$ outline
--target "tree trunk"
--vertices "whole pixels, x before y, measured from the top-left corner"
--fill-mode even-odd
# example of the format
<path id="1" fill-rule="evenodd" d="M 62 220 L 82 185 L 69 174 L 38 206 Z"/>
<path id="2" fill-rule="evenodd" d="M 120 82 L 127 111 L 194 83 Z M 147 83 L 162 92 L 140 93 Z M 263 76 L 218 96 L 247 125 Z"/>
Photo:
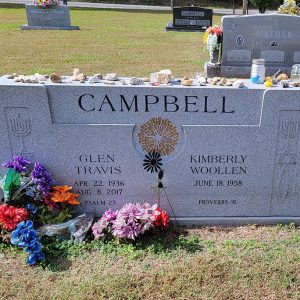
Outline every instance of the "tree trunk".
<path id="1" fill-rule="evenodd" d="M 243 0 L 243 15 L 246 15 L 247 14 L 248 6 L 248 0 Z"/>

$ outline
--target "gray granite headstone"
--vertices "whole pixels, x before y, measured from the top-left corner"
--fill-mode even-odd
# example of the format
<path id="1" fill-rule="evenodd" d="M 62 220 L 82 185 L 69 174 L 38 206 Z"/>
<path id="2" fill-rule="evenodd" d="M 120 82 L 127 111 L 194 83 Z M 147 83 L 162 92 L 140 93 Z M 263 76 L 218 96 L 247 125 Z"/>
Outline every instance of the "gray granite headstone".
<path id="1" fill-rule="evenodd" d="M 57 5 L 50 8 L 42 8 L 32 5 L 26 4 L 26 11 L 28 24 L 20 26 L 22 30 L 41 29 L 47 30 L 47 29 L 51 30 L 55 29 L 62 30 L 79 30 L 79 26 L 71 26 L 71 23 L 69 7 L 65 5 Z"/>
<path id="2" fill-rule="evenodd" d="M 45 164 L 59 184 L 71 184 L 80 195 L 80 210 L 93 213 L 99 216 L 108 208 L 117 209 L 129 202 L 145 202 L 156 203 L 158 195 L 158 175 L 144 169 L 143 164 L 147 153 L 155 149 L 162 155 L 163 183 L 164 189 L 160 190 L 161 206 L 181 223 L 212 224 L 300 222 L 300 187 L 299 138 L 300 115 L 299 88 L 284 90 L 277 88 L 267 90 L 247 83 L 245 89 L 236 89 L 229 87 L 180 87 L 123 86 L 119 84 L 113 86 L 81 84 L 77 83 L 56 85 L 52 84 L 39 85 L 14 83 L 2 77 L 0 83 L 0 132 L 1 136 L 0 161 L 9 160 L 13 154 L 21 154 Z"/>
<path id="3" fill-rule="evenodd" d="M 292 65 L 300 62 L 300 30 L 300 17 L 280 14 L 258 14 L 260 15 L 238 16 L 224 16 L 222 19 L 223 34 L 222 55 L 222 64 L 219 71 L 220 76 L 237 77 L 243 77 L 250 78 L 252 59 L 264 58 L 266 61 L 266 75 L 273 75 L 279 69 L 290 75 Z"/>

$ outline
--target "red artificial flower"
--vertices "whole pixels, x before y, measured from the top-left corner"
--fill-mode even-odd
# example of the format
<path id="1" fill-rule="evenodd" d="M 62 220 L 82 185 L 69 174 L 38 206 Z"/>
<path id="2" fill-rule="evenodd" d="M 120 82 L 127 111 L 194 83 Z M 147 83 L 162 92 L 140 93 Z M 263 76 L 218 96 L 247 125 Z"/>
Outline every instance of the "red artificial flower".
<path id="1" fill-rule="evenodd" d="M 50 195 L 49 195 L 45 197 L 44 201 L 45 205 L 47 205 L 50 210 L 57 209 L 61 208 L 60 207 L 58 204 L 52 201 Z"/>
<path id="2" fill-rule="evenodd" d="M 213 27 L 209 27 L 206 29 L 206 33 L 209 34 L 214 34 L 214 28 Z"/>
<path id="3" fill-rule="evenodd" d="M 168 215 L 166 211 L 162 211 L 159 207 L 156 209 L 155 218 L 155 219 L 153 223 L 154 227 L 162 229 L 165 229 L 169 227 L 169 224 L 170 220 Z"/>
<path id="4" fill-rule="evenodd" d="M 218 26 L 214 27 L 214 33 L 215 35 L 220 36 L 223 34 L 223 31 L 221 27 L 216 27 Z"/>
<path id="5" fill-rule="evenodd" d="M 15 229 L 19 223 L 27 219 L 29 215 L 28 211 L 26 209 L 22 208 L 17 208 L 13 206 L 9 206 L 6 204 L 2 204 L 4 205 L 0 205 L 0 223 L 5 230 L 11 231 Z"/>

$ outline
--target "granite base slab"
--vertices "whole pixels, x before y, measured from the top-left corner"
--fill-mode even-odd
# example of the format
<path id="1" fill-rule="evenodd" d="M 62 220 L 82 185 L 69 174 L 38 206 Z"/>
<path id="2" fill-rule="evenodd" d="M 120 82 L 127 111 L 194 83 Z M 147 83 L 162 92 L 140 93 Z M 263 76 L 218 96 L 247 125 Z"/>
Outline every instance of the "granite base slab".
<path id="1" fill-rule="evenodd" d="M 288 224 L 293 223 L 299 226 L 300 222 L 300 217 L 208 217 L 192 218 L 180 217 L 175 219 L 171 217 L 171 221 L 175 222 L 181 226 L 190 226 L 199 225 L 212 226 L 210 225 L 219 226 L 229 226 L 244 225 L 257 224 L 265 225 Z"/>
<path id="2" fill-rule="evenodd" d="M 80 30 L 79 26 L 75 26 L 61 27 L 44 26 L 30 26 L 26 24 L 21 26 L 21 30 Z"/>
<path id="3" fill-rule="evenodd" d="M 250 77 L 251 73 L 251 67 L 239 66 L 226 66 L 218 65 L 207 63 L 206 62 L 204 68 L 206 73 L 209 78 L 218 76 L 225 77 L 251 78 Z M 279 70 L 284 73 L 290 76 L 291 72 L 291 68 L 285 67 L 266 67 L 266 76 L 272 76 Z"/>

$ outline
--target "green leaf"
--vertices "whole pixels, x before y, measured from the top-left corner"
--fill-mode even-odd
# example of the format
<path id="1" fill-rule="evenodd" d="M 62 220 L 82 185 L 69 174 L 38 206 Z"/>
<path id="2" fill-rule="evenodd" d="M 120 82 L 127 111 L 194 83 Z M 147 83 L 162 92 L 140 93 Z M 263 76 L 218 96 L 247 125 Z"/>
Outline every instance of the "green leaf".
<path id="1" fill-rule="evenodd" d="M 9 200 L 13 193 L 14 192 L 19 188 L 21 183 L 20 180 L 20 174 L 14 170 L 15 169 L 10 168 L 5 177 L 4 187 L 3 188 L 4 194 L 4 198 L 5 200 Z"/>

